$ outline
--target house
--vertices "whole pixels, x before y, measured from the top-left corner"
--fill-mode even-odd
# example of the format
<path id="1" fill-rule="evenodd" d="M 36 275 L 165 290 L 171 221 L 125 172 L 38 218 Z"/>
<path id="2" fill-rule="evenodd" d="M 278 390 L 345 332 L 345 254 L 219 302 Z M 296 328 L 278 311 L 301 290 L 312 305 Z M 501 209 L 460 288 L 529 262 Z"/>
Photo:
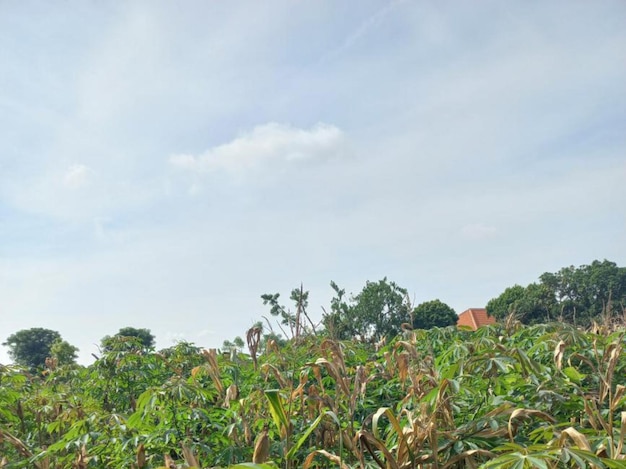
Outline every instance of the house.
<path id="1" fill-rule="evenodd" d="M 479 327 L 492 324 L 495 324 L 496 321 L 494 317 L 488 315 L 486 309 L 482 308 L 470 308 L 459 314 L 457 322 L 457 326 L 465 326 L 469 327 L 473 330 L 477 330 Z"/>

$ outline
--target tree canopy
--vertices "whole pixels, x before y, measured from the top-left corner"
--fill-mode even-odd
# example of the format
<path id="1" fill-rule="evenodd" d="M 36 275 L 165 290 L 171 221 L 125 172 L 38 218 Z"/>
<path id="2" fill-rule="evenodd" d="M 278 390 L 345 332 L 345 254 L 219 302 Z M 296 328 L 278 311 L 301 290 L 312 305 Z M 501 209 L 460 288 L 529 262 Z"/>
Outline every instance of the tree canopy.
<path id="1" fill-rule="evenodd" d="M 105 336 L 101 341 L 101 348 L 105 351 L 109 351 L 114 348 L 118 347 L 127 348 L 133 348 L 137 347 L 148 349 L 154 348 L 155 342 L 155 337 L 148 328 L 123 327 L 113 336 Z"/>
<path id="2" fill-rule="evenodd" d="M 65 365 L 72 364 L 76 363 L 78 348 L 70 344 L 64 340 L 58 339 L 50 346 L 50 354 L 51 358 L 55 359 L 57 365 Z"/>
<path id="3" fill-rule="evenodd" d="M 563 268 L 555 273 L 546 272 L 539 277 L 539 282 L 524 287 L 517 285 L 507 288 L 503 293 L 489 301 L 486 308 L 489 314 L 501 319 L 513 312 L 522 323 L 530 324 L 554 321 L 558 320 L 585 326 L 594 321 L 610 320 L 623 315 L 626 304 L 626 268 L 618 266 L 613 262 L 607 260 L 601 261 L 596 260 L 588 265 L 583 265 L 577 268 L 573 266 Z"/>
<path id="4" fill-rule="evenodd" d="M 58 331 L 42 328 L 32 328 L 19 331 L 9 336 L 3 344 L 9 348 L 9 356 L 13 359 L 16 364 L 22 365 L 31 368 L 39 368 L 45 365 L 46 358 L 52 358 L 51 349 L 55 343 L 62 340 L 61 336 Z"/>
<path id="5" fill-rule="evenodd" d="M 437 299 L 425 302 L 417 306 L 413 311 L 413 321 L 412 325 L 414 329 L 430 329 L 434 327 L 444 327 L 456 324 L 458 317 L 455 311 L 451 307 Z"/>
<path id="6" fill-rule="evenodd" d="M 331 311 L 324 315 L 322 322 L 331 337 L 344 340 L 353 338 L 364 342 L 376 342 L 397 335 L 401 330 L 401 324 L 410 322 L 409 308 L 406 300 L 407 290 L 390 281 L 385 278 L 377 282 L 367 281 L 365 286 L 360 293 L 345 301 L 345 289 L 340 289 L 335 282 L 331 282 L 331 286 L 335 292 L 335 296 L 331 301 Z"/>

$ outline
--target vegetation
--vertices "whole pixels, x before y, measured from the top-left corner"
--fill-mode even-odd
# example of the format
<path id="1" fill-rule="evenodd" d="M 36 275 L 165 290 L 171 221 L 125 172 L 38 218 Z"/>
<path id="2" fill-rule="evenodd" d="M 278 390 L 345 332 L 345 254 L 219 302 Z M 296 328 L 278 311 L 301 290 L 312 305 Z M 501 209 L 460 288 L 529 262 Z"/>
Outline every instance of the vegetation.
<path id="1" fill-rule="evenodd" d="M 439 299 L 410 308 L 406 290 L 387 280 L 368 282 L 360 293 L 347 299 L 344 291 L 332 282 L 335 295 L 320 327 L 312 322 L 307 314 L 308 294 L 301 286 L 291 291 L 293 310 L 282 305 L 278 293 L 261 296 L 282 335 L 274 331 L 268 318 L 249 329 L 244 337 L 224 342 L 224 350 L 205 350 L 186 342 L 155 352 L 154 338 L 148 329 L 125 328 L 102 340 L 102 354 L 87 368 L 75 364 L 76 348 L 62 340 L 58 332 L 41 329 L 20 330 L 6 340 L 16 365 L 0 365 L 0 468 L 130 468 L 134 469 L 223 468 L 459 469 L 480 467 L 487 469 L 626 468 L 626 328 L 618 320 L 616 304 L 623 304 L 621 270 L 608 261 L 541 276 L 541 283 L 509 288 L 488 306 L 502 321 L 474 332 L 441 325 L 454 324 L 456 313 Z M 542 318 L 555 318 L 556 306 L 563 321 L 537 323 Z M 586 330 L 567 322 L 572 319 L 590 324 Z"/>
<path id="2" fill-rule="evenodd" d="M 101 349 L 105 351 L 109 351 L 113 348 L 119 348 L 120 343 L 129 343 L 136 347 L 141 348 L 150 349 L 154 347 L 155 343 L 155 338 L 149 329 L 129 327 L 123 327 L 113 336 L 105 336 L 101 341 Z"/>
<path id="3" fill-rule="evenodd" d="M 526 287 L 516 285 L 507 289 L 499 296 L 489 301 L 486 308 L 489 314 L 501 320 L 511 313 L 515 313 L 517 318 L 525 324 L 533 324 L 559 320 L 588 327 L 593 321 L 608 320 L 621 320 L 626 303 L 626 268 L 617 266 L 614 262 L 597 260 L 588 265 L 583 265 L 577 268 L 573 266 L 563 268 L 555 273 L 545 273 L 541 275 L 538 283 L 532 283 Z"/>
<path id="4" fill-rule="evenodd" d="M 70 365 L 50 367 L 37 375 L 16 366 L 0 366 L 0 467 L 15 468 L 160 468 L 164 467 L 401 468 L 523 468 L 530 467 L 623 468 L 626 460 L 626 357 L 623 352 L 626 336 L 624 329 L 597 328 L 587 333 L 563 323 L 526 326 L 512 320 L 473 332 L 448 328 L 406 331 L 376 351 L 372 344 L 335 340 L 315 335 L 300 336 L 281 347 L 270 341 L 256 358 L 242 353 L 200 349 L 186 342 L 158 352 L 130 348 L 107 351 L 89 367 Z"/>
<path id="5" fill-rule="evenodd" d="M 9 356 L 13 359 L 16 364 L 34 369 L 43 367 L 47 358 L 52 357 L 51 349 L 55 343 L 62 340 L 59 332 L 48 329 L 40 328 L 32 328 L 19 331 L 9 336 L 3 344 L 9 348 Z"/>
<path id="6" fill-rule="evenodd" d="M 444 327 L 454 325 L 457 323 L 458 317 L 456 313 L 451 307 L 437 299 L 422 303 L 415 308 L 412 314 L 413 318 L 412 325 L 414 329 L 429 329 L 435 327 Z"/>
<path id="7" fill-rule="evenodd" d="M 331 337 L 341 340 L 355 339 L 364 342 L 380 342 L 384 340 L 389 340 L 401 332 L 402 324 L 410 322 L 410 309 L 406 300 L 408 295 L 408 291 L 385 278 L 377 282 L 367 282 L 362 291 L 348 301 L 345 300 L 345 290 L 338 287 L 336 283 L 331 282 L 331 286 L 335 292 L 335 296 L 331 301 L 331 312 L 324 315 L 323 324 Z"/>
<path id="8" fill-rule="evenodd" d="M 76 363 L 78 348 L 61 339 L 57 339 L 50 347 L 50 358 L 54 361 L 55 365 L 67 365 Z"/>

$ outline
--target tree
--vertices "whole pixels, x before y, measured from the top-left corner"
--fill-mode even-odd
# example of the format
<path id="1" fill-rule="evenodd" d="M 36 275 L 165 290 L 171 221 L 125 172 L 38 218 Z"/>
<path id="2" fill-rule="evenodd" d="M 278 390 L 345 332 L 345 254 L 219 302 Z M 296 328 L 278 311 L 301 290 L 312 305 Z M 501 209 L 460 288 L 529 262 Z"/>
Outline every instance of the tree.
<path id="1" fill-rule="evenodd" d="M 577 268 L 573 266 L 565 267 L 554 273 L 547 272 L 541 275 L 538 283 L 532 283 L 525 287 L 517 285 L 508 288 L 499 296 L 490 300 L 487 306 L 487 313 L 501 319 L 514 312 L 518 320 L 526 324 L 530 324 L 560 320 L 571 323 L 586 326 L 595 321 L 614 318 L 623 315 L 626 298 L 626 268 L 618 267 L 614 262 L 594 260 L 590 265 L 583 265 Z"/>
<path id="2" fill-rule="evenodd" d="M 604 313 L 608 316 L 621 314 L 626 303 L 626 268 L 619 267 L 613 262 L 607 260 L 601 261 L 595 260 L 589 265 L 583 265 L 577 268 L 573 266 L 562 268 L 558 273 L 545 273 L 540 277 L 541 283 L 552 291 L 557 303 L 557 315 L 565 321 L 586 325 Z"/>
<path id="3" fill-rule="evenodd" d="M 222 351 L 226 352 L 230 352 L 234 350 L 238 352 L 241 352 L 245 346 L 245 343 L 241 337 L 237 336 L 233 341 L 228 340 L 224 340 L 222 346 Z"/>
<path id="4" fill-rule="evenodd" d="M 525 324 L 532 324 L 552 321 L 556 320 L 557 304 L 551 289 L 542 283 L 533 283 L 525 287 L 515 285 L 506 289 L 501 295 L 489 301 L 486 307 L 487 313 L 499 320 L 505 319 L 509 314 L 513 313 L 518 320 Z"/>
<path id="5" fill-rule="evenodd" d="M 352 297 L 349 303 L 344 300 L 345 290 L 339 288 L 335 282 L 330 283 L 336 295 L 331 301 L 331 313 L 325 314 L 322 321 L 330 336 L 340 340 L 355 339 L 365 342 L 377 342 L 384 338 L 388 339 L 400 333 L 402 324 L 410 321 L 409 312 L 406 300 L 407 290 L 384 278 L 377 282 L 367 281 L 365 286 L 360 293 Z"/>
<path id="6" fill-rule="evenodd" d="M 76 363 L 77 353 L 79 350 L 78 348 L 70 344 L 64 340 L 58 339 L 50 346 L 50 356 L 56 360 L 57 365 L 67 365 Z"/>
<path id="7" fill-rule="evenodd" d="M 113 336 L 105 336 L 101 341 L 101 348 L 105 351 L 110 351 L 115 348 L 121 346 L 124 348 L 135 348 L 138 346 L 145 349 L 150 349 L 154 347 L 155 343 L 155 338 L 149 329 L 129 327 L 123 327 Z"/>
<path id="8" fill-rule="evenodd" d="M 13 359 L 16 364 L 22 365 L 33 369 L 43 367 L 47 358 L 51 357 L 51 347 L 57 341 L 62 340 L 59 332 L 53 330 L 42 328 L 32 328 L 19 331 L 9 336 L 2 345 L 9 347 L 9 356 Z"/>
<path id="9" fill-rule="evenodd" d="M 280 293 L 260 295 L 264 305 L 270 305 L 270 314 L 276 317 L 280 317 L 279 327 L 285 336 L 290 338 L 297 339 L 304 335 L 316 332 L 315 325 L 311 320 L 307 313 L 309 292 L 304 290 L 302 283 L 299 288 L 292 289 L 289 300 L 293 301 L 295 308 L 295 313 L 279 303 Z M 281 326 L 288 326 L 288 331 L 284 328 Z"/>
<path id="10" fill-rule="evenodd" d="M 493 298 L 487 303 L 486 308 L 488 315 L 492 316 L 499 320 L 506 318 L 509 314 L 515 310 L 517 305 L 521 300 L 523 298 L 525 289 L 521 286 L 516 284 L 516 285 L 507 288 L 497 297 Z"/>
<path id="11" fill-rule="evenodd" d="M 451 307 L 437 299 L 422 303 L 413 310 L 413 329 L 430 329 L 434 327 L 444 327 L 456 324 L 458 317 L 455 311 Z"/>

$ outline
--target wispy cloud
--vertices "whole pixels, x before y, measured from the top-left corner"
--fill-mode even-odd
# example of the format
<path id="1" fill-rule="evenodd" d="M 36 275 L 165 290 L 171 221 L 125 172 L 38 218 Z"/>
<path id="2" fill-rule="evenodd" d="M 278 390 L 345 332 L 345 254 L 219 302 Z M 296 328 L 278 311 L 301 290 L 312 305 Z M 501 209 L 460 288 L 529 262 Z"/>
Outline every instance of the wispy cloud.
<path id="1" fill-rule="evenodd" d="M 343 140 L 343 132 L 335 126 L 323 123 L 319 123 L 307 130 L 273 122 L 255 127 L 252 131 L 244 133 L 230 142 L 210 148 L 200 155 L 178 154 L 170 156 L 170 163 L 181 168 L 194 171 L 207 172 L 222 170 L 237 172 L 247 170 L 271 161 L 280 161 L 287 162 L 328 157 L 340 154 Z"/>
<path id="2" fill-rule="evenodd" d="M 624 124 L 626 67 L 614 58 L 625 54 L 624 2 L 576 3 L 566 9 L 553 2 L 469 2 L 456 4 L 375 0 L 339 2 L 199 2 L 183 10 L 170 1 L 125 3 L 82 2 L 80 8 L 48 7 L 34 11 L 22 1 L 0 18 L 0 43 L 9 45 L 3 57 L 0 156 L 0 329 L 9 332 L 32 326 L 52 327 L 80 349 L 85 361 L 101 337 L 129 324 L 151 328 L 162 347 L 184 338 L 211 347 L 243 333 L 263 314 L 259 294 L 288 288 L 301 281 L 311 292 L 311 314 L 327 304 L 330 278 L 354 293 L 366 282 L 387 275 L 425 300 L 438 297 L 457 309 L 480 305 L 509 285 L 533 280 L 539 273 L 606 257 L 623 265 L 626 259 Z M 480 266 L 469 275 L 462 265 Z"/>
<path id="3" fill-rule="evenodd" d="M 350 49 L 360 40 L 384 21 L 385 18 L 397 7 L 407 0 L 393 0 L 368 17 L 353 31 L 349 34 L 339 46 L 323 56 L 320 62 L 323 63 L 340 55 L 346 52 Z"/>

